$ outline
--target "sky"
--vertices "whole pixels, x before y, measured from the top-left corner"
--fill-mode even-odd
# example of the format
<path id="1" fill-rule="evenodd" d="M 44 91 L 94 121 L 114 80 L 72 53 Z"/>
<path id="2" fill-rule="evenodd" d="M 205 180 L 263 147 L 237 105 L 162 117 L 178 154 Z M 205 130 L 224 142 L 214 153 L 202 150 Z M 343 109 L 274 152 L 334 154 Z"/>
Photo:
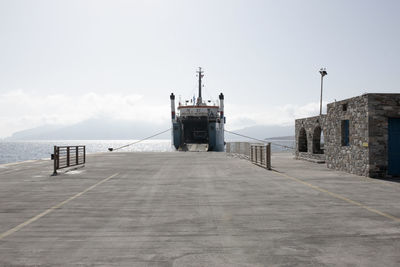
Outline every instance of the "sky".
<path id="1" fill-rule="evenodd" d="M 169 94 L 173 92 L 183 100 L 192 98 L 197 92 L 196 70 L 200 66 L 205 70 L 203 98 L 215 100 L 222 91 L 225 96 L 226 128 L 232 130 L 255 125 L 293 125 L 295 118 L 319 115 L 320 81 L 319 69 L 326 66 L 328 74 L 324 79 L 323 104 L 367 93 L 399 93 L 400 61 L 400 1 L 380 0 L 301 0 L 264 1 L 252 0 L 165 0 L 59 1 L 55 0 L 41 1 L 0 0 L 0 138 L 9 136 L 14 132 L 47 124 L 71 124 L 94 118 L 103 118 L 125 120 L 132 124 L 150 120 L 162 128 L 169 126 L 170 114 Z"/>

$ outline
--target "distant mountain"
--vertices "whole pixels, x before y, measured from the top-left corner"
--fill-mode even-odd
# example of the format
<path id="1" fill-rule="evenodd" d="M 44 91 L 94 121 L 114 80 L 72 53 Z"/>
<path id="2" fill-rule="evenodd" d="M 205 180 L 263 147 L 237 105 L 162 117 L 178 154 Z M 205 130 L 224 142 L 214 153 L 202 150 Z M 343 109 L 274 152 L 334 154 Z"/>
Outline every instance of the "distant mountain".
<path id="1" fill-rule="evenodd" d="M 295 132 L 294 124 L 293 126 L 268 125 L 258 125 L 256 126 L 248 127 L 233 131 L 232 132 L 258 139 L 262 140 L 265 139 L 276 139 L 289 138 L 286 140 L 292 140 Z M 240 141 L 242 140 L 246 140 L 246 138 L 235 135 L 230 133 L 226 133 L 225 139 L 229 141 L 232 140 L 236 140 Z"/>
<path id="2" fill-rule="evenodd" d="M 162 125 L 154 124 L 150 122 L 139 122 L 118 120 L 96 119 L 91 119 L 79 123 L 68 126 L 61 126 L 45 125 L 35 128 L 17 132 L 7 139 L 10 140 L 91 140 L 142 139 L 160 132 L 171 127 L 168 122 Z M 159 139 L 168 139 L 172 136 L 170 132 L 165 133 L 155 138 Z"/>
<path id="3" fill-rule="evenodd" d="M 58 130 L 63 128 L 62 126 L 56 125 L 44 125 L 42 126 L 30 129 L 24 130 L 17 132 L 16 132 L 10 137 L 4 139 L 13 139 L 24 140 L 29 139 L 30 136 L 34 137 L 38 136 L 45 135 L 50 132 L 55 132 Z"/>
<path id="4" fill-rule="evenodd" d="M 265 138 L 265 140 L 286 140 L 291 141 L 295 140 L 295 136 L 293 135 L 289 136 L 283 136 L 277 137 Z"/>
<path id="5" fill-rule="evenodd" d="M 145 138 L 170 128 L 170 122 L 168 121 L 161 125 L 148 122 L 129 121 L 104 119 L 91 119 L 82 122 L 67 126 L 47 125 L 17 132 L 6 140 L 93 140 L 140 139 Z M 274 126 L 259 125 L 232 131 L 239 134 L 262 140 L 268 138 L 280 139 L 285 138 L 288 140 L 294 139 L 294 126 Z M 243 140 L 247 140 L 247 138 L 241 137 L 230 133 L 226 133 L 224 138 L 228 141 Z M 171 133 L 167 132 L 156 137 L 156 139 L 171 139 Z"/>

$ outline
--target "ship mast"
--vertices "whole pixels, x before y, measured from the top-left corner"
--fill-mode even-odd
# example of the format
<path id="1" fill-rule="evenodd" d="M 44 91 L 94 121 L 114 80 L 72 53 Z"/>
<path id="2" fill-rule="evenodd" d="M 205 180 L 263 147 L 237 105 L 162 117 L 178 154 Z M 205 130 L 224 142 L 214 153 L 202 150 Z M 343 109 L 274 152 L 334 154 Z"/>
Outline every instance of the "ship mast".
<path id="1" fill-rule="evenodd" d="M 199 79 L 199 92 L 197 100 L 197 105 L 201 105 L 202 103 L 202 98 L 201 91 L 202 83 L 201 85 L 203 74 L 204 73 L 201 68 L 202 67 L 199 67 L 199 71 L 197 71 Z"/>

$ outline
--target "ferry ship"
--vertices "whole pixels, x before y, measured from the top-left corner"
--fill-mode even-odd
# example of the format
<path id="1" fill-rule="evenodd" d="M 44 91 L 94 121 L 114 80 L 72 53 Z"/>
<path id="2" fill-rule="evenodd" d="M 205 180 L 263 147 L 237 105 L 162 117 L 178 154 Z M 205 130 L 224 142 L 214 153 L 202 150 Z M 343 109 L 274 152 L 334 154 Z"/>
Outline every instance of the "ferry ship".
<path id="1" fill-rule="evenodd" d="M 184 103 L 179 102 L 177 109 L 177 114 L 175 111 L 175 96 L 172 92 L 170 96 L 171 104 L 172 136 L 172 143 L 176 150 L 183 151 L 224 151 L 225 146 L 224 135 L 224 124 L 226 123 L 226 119 L 224 115 L 224 96 L 221 92 L 219 96 L 219 103 L 207 104 L 202 98 L 202 78 L 204 77 L 204 73 L 201 68 L 197 71 L 198 79 L 198 96 L 196 100 L 195 96 L 192 101 L 184 101 Z M 211 103 L 210 99 L 208 102 Z"/>

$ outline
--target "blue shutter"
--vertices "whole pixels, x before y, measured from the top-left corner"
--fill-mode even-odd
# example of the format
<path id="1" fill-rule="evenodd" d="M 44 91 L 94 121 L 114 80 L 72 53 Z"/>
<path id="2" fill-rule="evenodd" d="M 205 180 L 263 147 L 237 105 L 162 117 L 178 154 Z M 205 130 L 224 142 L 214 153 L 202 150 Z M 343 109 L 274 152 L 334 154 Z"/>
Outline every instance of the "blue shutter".
<path id="1" fill-rule="evenodd" d="M 344 144 L 345 146 L 349 146 L 349 120 L 345 120 L 344 123 Z"/>
<path id="2" fill-rule="evenodd" d="M 388 121 L 388 174 L 394 176 L 400 176 L 400 118 L 389 118 Z"/>

